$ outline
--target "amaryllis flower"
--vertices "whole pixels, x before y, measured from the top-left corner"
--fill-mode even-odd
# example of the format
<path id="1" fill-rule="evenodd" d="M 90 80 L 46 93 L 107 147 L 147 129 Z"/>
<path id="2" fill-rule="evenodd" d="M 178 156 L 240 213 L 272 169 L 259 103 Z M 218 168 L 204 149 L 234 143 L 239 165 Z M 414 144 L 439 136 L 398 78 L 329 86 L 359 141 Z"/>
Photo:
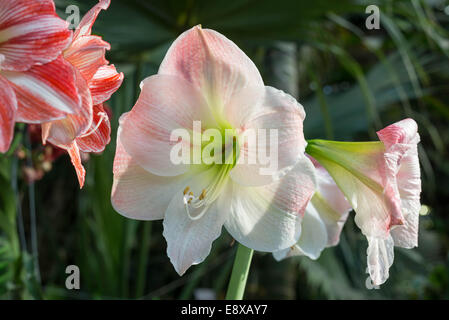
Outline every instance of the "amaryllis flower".
<path id="1" fill-rule="evenodd" d="M 68 23 L 58 17 L 52 0 L 0 0 L 0 152 L 6 152 L 12 140 L 15 122 L 40 123 L 47 121 L 64 118 L 68 115 L 80 111 L 80 99 L 75 84 L 75 76 L 69 63 L 60 58 L 61 52 L 70 44 L 72 33 L 68 28 Z"/>
<path id="2" fill-rule="evenodd" d="M 394 245 L 410 249 L 418 245 L 418 224 L 420 204 L 421 181 L 417 145 L 420 141 L 416 122 L 411 119 L 404 119 L 377 132 L 380 142 L 370 142 L 350 143 L 315 140 L 309 141 L 307 152 L 322 164 L 332 176 L 356 212 L 355 221 L 368 240 L 368 267 L 371 278 L 375 286 L 384 283 L 389 275 L 389 267 L 393 264 L 394 254 Z"/>
<path id="3" fill-rule="evenodd" d="M 281 260 L 288 257 L 304 255 L 314 260 L 318 259 L 321 253 L 325 248 L 335 246 L 339 243 L 340 234 L 349 214 L 349 212 L 352 208 L 328 172 L 318 163 L 312 158 L 316 169 L 317 185 L 317 189 L 311 200 L 306 208 L 302 224 L 302 232 L 299 241 L 292 247 L 272 253 L 276 260 Z"/>
<path id="4" fill-rule="evenodd" d="M 110 0 L 100 0 L 83 18 L 76 30 L 71 44 L 63 53 L 63 58 L 73 66 L 76 77 L 76 83 L 82 102 L 82 107 L 80 111 L 68 116 L 64 119 L 43 124 L 43 142 L 48 141 L 57 146 L 67 150 L 77 173 L 80 187 L 83 188 L 85 177 L 85 170 L 81 162 L 80 152 L 101 152 L 110 141 L 110 124 L 108 115 L 104 110 L 103 105 L 120 86 L 123 80 L 123 74 L 117 72 L 114 65 L 109 65 L 105 57 L 105 52 L 110 49 L 110 45 L 97 36 L 91 35 L 91 29 L 100 11 L 109 8 Z"/>
<path id="5" fill-rule="evenodd" d="M 233 42 L 215 31 L 196 26 L 182 34 L 172 45 L 163 61 L 157 74 L 144 80 L 140 97 L 132 110 L 121 117 L 114 167 L 114 180 L 112 194 L 112 202 L 115 209 L 126 217 L 143 220 L 154 220 L 163 219 L 164 235 L 167 242 L 167 253 L 177 272 L 181 275 L 192 265 L 202 262 L 210 252 L 212 243 L 220 235 L 223 226 L 240 243 L 255 250 L 272 252 L 288 248 L 297 242 L 301 233 L 301 221 L 306 207 L 315 190 L 314 164 L 304 155 L 305 143 L 303 132 L 304 109 L 295 99 L 279 90 L 265 86 L 255 65 Z M 204 158 L 197 164 L 177 163 L 170 157 L 174 144 L 171 134 L 179 129 L 185 129 L 193 135 L 203 133 L 194 126 L 196 121 L 201 122 L 202 129 L 215 129 L 219 132 L 232 132 L 232 139 L 213 141 L 219 146 L 217 154 L 223 150 L 236 150 L 230 161 L 208 163 Z M 254 153 L 256 148 L 243 138 L 246 131 L 272 128 L 278 135 L 276 143 L 267 142 L 266 148 L 273 152 L 277 149 L 276 159 L 279 165 L 269 174 L 260 169 L 267 168 L 259 161 L 252 163 L 240 160 Z M 193 141 L 186 146 L 201 149 L 206 147 Z"/>

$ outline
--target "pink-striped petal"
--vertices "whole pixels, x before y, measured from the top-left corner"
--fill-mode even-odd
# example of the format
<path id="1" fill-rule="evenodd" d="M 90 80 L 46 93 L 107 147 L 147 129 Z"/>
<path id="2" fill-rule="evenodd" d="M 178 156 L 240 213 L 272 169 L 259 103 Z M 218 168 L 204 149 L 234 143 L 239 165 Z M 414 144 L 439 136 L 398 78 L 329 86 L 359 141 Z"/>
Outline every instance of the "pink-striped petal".
<path id="1" fill-rule="evenodd" d="M 9 83 L 14 90 L 18 101 L 18 111 L 16 121 L 30 123 L 41 123 L 64 118 L 68 114 L 79 112 L 81 105 L 81 100 L 78 94 L 76 83 L 75 69 L 71 64 L 67 62 L 60 56 L 59 58 L 50 63 L 40 66 L 36 66 L 27 71 L 23 72 L 0 71 L 0 74 L 9 80 Z"/>
<path id="2" fill-rule="evenodd" d="M 170 202 L 178 190 L 181 193 L 185 186 L 186 177 L 163 177 L 154 175 L 143 168 L 125 151 L 121 141 L 121 135 L 122 129 L 119 127 L 117 138 L 116 154 L 114 160 L 113 171 L 114 177 L 111 198 L 112 204 L 115 210 L 124 216 L 132 219 L 143 220 L 156 220 L 163 219 Z M 127 114 L 123 114 L 119 122 L 122 123 Z"/>
<path id="3" fill-rule="evenodd" d="M 12 1 L 4 0 L 0 2 L 0 55 L 4 55 L 5 59 L 0 65 L 0 70 L 15 71 L 26 71 L 34 65 L 43 64 L 50 62 L 57 58 L 61 53 L 69 44 L 72 38 L 72 33 L 68 28 L 68 23 L 58 17 L 55 12 L 54 4 L 52 0 L 16 0 Z"/>
<path id="4" fill-rule="evenodd" d="M 205 101 L 192 84 L 182 78 L 164 75 L 155 75 L 144 80 L 142 84 L 142 91 L 136 104 L 122 123 L 122 142 L 126 150 L 138 164 L 152 173 L 163 176 L 175 176 L 184 173 L 188 170 L 189 164 L 171 162 L 171 153 L 177 141 L 171 141 L 172 132 L 177 129 L 186 129 L 193 132 L 193 121 L 202 120 L 201 124 L 205 128 L 212 123 L 206 118 L 209 113 Z"/>
<path id="5" fill-rule="evenodd" d="M 116 92 L 121 85 L 123 81 L 124 77 L 123 73 L 118 73 L 114 65 L 110 65 L 106 66 L 103 66 L 99 68 L 89 83 L 89 87 L 92 95 L 94 105 L 100 104 L 106 101 L 111 97 L 114 92 Z"/>
<path id="6" fill-rule="evenodd" d="M 413 119 L 405 119 L 380 130 L 377 134 L 386 147 L 385 158 L 390 167 L 389 174 L 394 177 L 389 178 L 396 183 L 401 201 L 401 210 L 404 217 L 404 225 L 393 227 L 391 233 L 396 246 L 408 248 L 412 248 L 418 245 L 418 231 L 421 187 L 420 170 L 417 146 L 420 140 L 417 124 Z"/>
<path id="7" fill-rule="evenodd" d="M 201 26 L 196 26 L 185 32 L 177 38 L 168 51 L 159 69 L 159 74 L 173 75 L 184 78 L 194 84 L 204 95 L 208 103 L 218 109 L 223 109 L 235 94 L 243 87 L 247 86 L 260 87 L 264 85 L 260 74 L 257 68 L 244 52 L 234 43 L 216 31 L 208 29 L 202 29 Z"/>
<path id="8" fill-rule="evenodd" d="M 0 75 L 0 152 L 4 153 L 8 150 L 11 143 L 13 137 L 14 131 L 15 116 L 17 111 L 17 101 L 13 89 L 9 85 L 7 80 Z"/>
<path id="9" fill-rule="evenodd" d="M 94 105 L 93 110 L 93 119 L 91 127 L 87 131 L 86 133 L 76 139 L 78 145 L 81 151 L 86 152 L 92 152 L 97 153 L 102 152 L 109 143 L 111 139 L 111 127 L 109 117 L 105 111 L 102 104 L 98 105 Z"/>

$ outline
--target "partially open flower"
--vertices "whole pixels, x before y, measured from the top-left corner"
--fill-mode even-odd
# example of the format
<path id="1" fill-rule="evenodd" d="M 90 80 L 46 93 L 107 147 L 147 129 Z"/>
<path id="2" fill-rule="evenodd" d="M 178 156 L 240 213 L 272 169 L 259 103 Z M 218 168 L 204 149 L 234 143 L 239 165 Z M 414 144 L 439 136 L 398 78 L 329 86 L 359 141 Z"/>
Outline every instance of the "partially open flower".
<path id="1" fill-rule="evenodd" d="M 421 188 L 420 171 L 417 146 L 420 140 L 416 122 L 411 119 L 406 119 L 389 126 L 378 132 L 380 142 L 339 142 L 316 140 L 309 141 L 307 152 L 322 164 L 334 179 L 356 212 L 355 221 L 369 241 L 368 252 L 368 267 L 370 275 L 375 285 L 383 284 L 389 276 L 389 268 L 394 260 L 394 245 L 406 248 L 417 246 Z"/>

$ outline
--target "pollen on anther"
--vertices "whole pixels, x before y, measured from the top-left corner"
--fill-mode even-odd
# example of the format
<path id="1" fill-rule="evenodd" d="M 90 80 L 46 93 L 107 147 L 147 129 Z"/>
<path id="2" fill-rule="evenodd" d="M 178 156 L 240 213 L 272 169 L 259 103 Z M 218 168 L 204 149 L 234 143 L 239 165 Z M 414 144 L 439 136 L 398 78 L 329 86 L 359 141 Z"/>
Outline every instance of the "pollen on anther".
<path id="1" fill-rule="evenodd" d="M 184 189 L 183 194 L 186 195 L 190 189 L 190 187 L 188 186 Z"/>
<path id="2" fill-rule="evenodd" d="M 207 190 L 203 189 L 201 195 L 199 196 L 199 200 L 203 200 L 206 196 L 206 191 Z"/>

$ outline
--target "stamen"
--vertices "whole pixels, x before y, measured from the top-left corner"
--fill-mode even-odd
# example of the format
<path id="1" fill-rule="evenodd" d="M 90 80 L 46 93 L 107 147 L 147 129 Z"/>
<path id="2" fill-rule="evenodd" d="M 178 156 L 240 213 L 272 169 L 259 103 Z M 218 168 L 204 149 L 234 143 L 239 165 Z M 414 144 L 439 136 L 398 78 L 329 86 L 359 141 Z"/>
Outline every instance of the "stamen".
<path id="1" fill-rule="evenodd" d="M 83 134 L 84 135 L 79 136 L 79 138 L 83 138 L 88 136 L 94 133 L 100 126 L 103 121 L 104 120 L 108 118 L 107 114 L 103 112 L 99 112 L 98 115 L 100 116 L 100 120 L 94 128 L 87 133 Z"/>
<path id="2" fill-rule="evenodd" d="M 190 189 L 190 187 L 188 186 L 184 189 L 183 194 L 186 195 L 187 193 Z"/>

